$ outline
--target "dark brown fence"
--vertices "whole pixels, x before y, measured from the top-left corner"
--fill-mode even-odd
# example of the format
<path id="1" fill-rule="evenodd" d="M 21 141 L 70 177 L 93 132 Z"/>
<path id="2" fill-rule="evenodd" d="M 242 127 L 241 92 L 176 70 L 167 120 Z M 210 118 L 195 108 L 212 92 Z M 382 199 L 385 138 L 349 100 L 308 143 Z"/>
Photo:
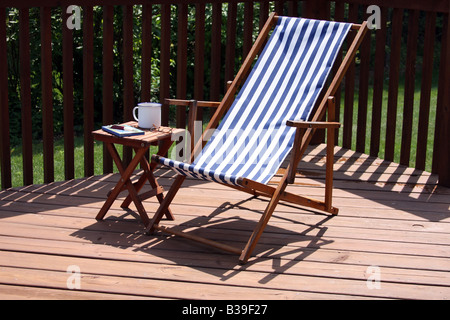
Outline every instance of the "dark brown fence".
<path id="1" fill-rule="evenodd" d="M 342 146 L 420 169 L 431 167 L 432 172 L 438 173 L 441 185 L 450 186 L 450 49 L 449 0 L 388 0 L 222 1 L 180 0 L 176 1 L 112 0 L 39 0 L 2 0 L 0 4 L 0 129 L 1 188 L 11 187 L 11 155 L 8 74 L 8 52 L 7 33 L 10 26 L 5 23 L 11 9 L 19 10 L 19 38 L 20 92 L 23 168 L 23 185 L 33 184 L 32 117 L 32 102 L 30 76 L 30 8 L 40 7 L 40 27 L 41 101 L 44 183 L 54 181 L 54 106 L 53 69 L 55 63 L 62 63 L 65 179 L 74 179 L 74 64 L 73 31 L 64 24 L 70 16 L 65 12 L 68 5 L 77 5 L 82 7 L 82 89 L 83 128 L 84 136 L 84 176 L 94 175 L 94 142 L 90 131 L 95 129 L 94 112 L 101 112 L 102 122 L 106 124 L 113 122 L 113 97 L 116 90 L 123 90 L 123 109 L 122 120 L 130 120 L 132 108 L 136 105 L 136 90 L 141 101 L 151 100 L 152 83 L 151 62 L 154 43 L 158 39 L 159 54 L 155 58 L 159 59 L 159 100 L 168 97 L 219 100 L 223 94 L 226 81 L 232 79 L 239 65 L 239 58 L 249 51 L 255 35 L 271 11 L 284 15 L 357 22 L 367 19 L 366 6 L 377 5 L 381 10 L 381 27 L 366 38 L 359 52 L 357 62 L 350 68 L 337 97 L 340 119 L 344 125 L 338 140 Z M 123 78 L 119 89 L 113 86 L 114 6 L 123 6 L 122 58 Z M 94 6 L 102 6 L 102 73 L 97 75 L 94 70 Z M 51 11 L 61 6 L 62 62 L 52 60 L 52 28 Z M 186 123 L 186 111 L 178 109 L 171 120 L 168 105 L 163 110 L 162 123 L 184 127 Z M 140 52 L 141 68 L 138 80 L 133 65 L 133 36 L 142 38 Z M 133 27 L 133 6 L 141 6 L 141 34 L 135 35 Z M 195 6 L 194 43 L 188 42 L 188 16 Z M 103 169 L 105 173 L 112 171 L 112 161 L 104 150 Z M 94 90 L 94 79 L 102 79 L 101 93 Z M 160 29 L 152 29 L 152 19 L 160 19 Z M 102 105 L 94 105 L 94 98 L 101 96 Z M 171 20 L 175 12 L 177 21 L 176 27 Z M 130 158 L 131 150 L 125 150 L 125 158 Z M 212 37 L 204 37 L 207 27 Z"/>

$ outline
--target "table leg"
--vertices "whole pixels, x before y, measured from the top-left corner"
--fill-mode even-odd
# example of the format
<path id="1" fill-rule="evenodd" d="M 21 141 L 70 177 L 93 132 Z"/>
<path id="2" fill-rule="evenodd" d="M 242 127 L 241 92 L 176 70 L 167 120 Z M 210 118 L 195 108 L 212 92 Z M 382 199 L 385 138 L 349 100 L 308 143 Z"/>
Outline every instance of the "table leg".
<path id="1" fill-rule="evenodd" d="M 134 185 L 137 192 L 141 192 L 140 191 L 144 185 L 146 180 L 146 176 L 144 175 L 142 175 L 139 179 Z M 128 208 L 132 201 L 132 200 L 130 195 L 128 195 L 122 203 L 121 206 L 123 208 Z"/>
<path id="2" fill-rule="evenodd" d="M 130 179 L 133 172 L 145 154 L 149 147 L 145 147 L 138 149 L 135 156 L 125 170 L 124 169 L 121 161 L 116 149 L 112 143 L 106 143 L 108 149 L 121 174 L 121 177 L 119 181 L 108 197 L 101 209 L 97 215 L 96 220 L 102 220 L 114 201 L 122 190 L 125 184 L 129 192 L 129 195 L 135 204 L 138 211 L 145 226 L 147 226 L 149 222 L 148 216 L 144 208 Z"/>
<path id="3" fill-rule="evenodd" d="M 147 179 L 153 189 L 159 188 L 159 184 L 153 174 L 153 171 L 157 165 L 156 161 L 150 164 L 145 157 L 141 157 L 141 165 L 144 170 L 144 174 L 143 174 L 135 185 L 137 193 L 139 192 L 144 185 Z M 169 139 L 165 139 L 159 147 L 157 155 L 165 155 L 168 151 L 173 142 Z M 130 195 L 126 197 L 126 198 L 121 205 L 122 208 L 128 208 L 132 200 Z M 174 217 L 169 207 L 165 213 L 166 217 L 170 220 L 174 220 Z M 161 204 L 164 199 L 163 194 L 157 194 L 156 196 L 160 204 Z"/>

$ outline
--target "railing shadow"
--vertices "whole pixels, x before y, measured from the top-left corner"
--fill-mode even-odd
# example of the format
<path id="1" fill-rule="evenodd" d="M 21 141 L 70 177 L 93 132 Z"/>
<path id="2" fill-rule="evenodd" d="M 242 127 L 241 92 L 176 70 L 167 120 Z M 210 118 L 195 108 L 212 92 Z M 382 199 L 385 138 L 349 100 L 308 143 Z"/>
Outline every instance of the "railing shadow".
<path id="1" fill-rule="evenodd" d="M 131 247 L 133 251 L 158 257 L 174 264 L 190 266 L 212 274 L 225 281 L 261 262 L 270 263 L 272 272 L 260 279 L 259 283 L 267 283 L 334 241 L 326 236 L 328 228 L 326 224 L 333 217 L 299 207 L 280 203 L 273 216 L 278 222 L 267 226 L 254 252 L 259 257 L 242 266 L 238 265 L 238 257 L 176 237 L 159 234 L 152 236 L 145 235 L 143 226 L 133 206 L 128 209 L 113 207 L 104 221 L 98 222 L 94 220 L 108 193 L 119 178 L 119 174 L 114 174 L 67 181 L 10 189 L 0 192 L 0 219 L 22 214 L 43 213 L 92 219 L 92 223 L 70 234 L 74 237 L 87 240 L 91 243 L 127 249 Z M 360 197 L 373 203 L 371 210 L 399 210 L 426 221 L 441 221 L 449 217 L 449 188 L 437 187 L 436 176 L 371 157 L 363 157 L 349 150 L 339 149 L 336 153 L 335 190 L 340 192 L 335 198 L 337 202 L 346 205 L 346 201 Z M 228 241 L 234 246 L 243 247 L 261 215 L 267 200 L 241 196 L 224 201 L 216 200 L 219 205 L 197 201 L 197 193 L 215 189 L 215 193 L 220 193 L 215 183 L 187 179 L 182 188 L 194 188 L 189 204 L 173 201 L 176 206 L 175 216 L 181 215 L 181 221 L 174 221 L 175 228 L 219 241 Z M 323 149 L 312 150 L 300 164 L 299 171 L 300 178 L 295 182 L 300 186 L 308 186 L 322 192 L 325 174 Z M 293 218 L 284 216 L 283 206 L 291 206 L 302 212 L 308 211 L 318 217 L 314 223 L 306 224 L 300 215 Z M 155 174 L 166 190 L 173 181 L 174 173 L 168 170 L 158 170 Z M 156 200 L 147 200 L 145 206 L 150 215 L 158 204 Z M 238 191 L 227 189 L 231 196 Z M 201 207 L 200 215 L 195 211 Z M 189 214 L 184 214 L 185 210 L 190 210 Z M 304 174 L 310 178 L 302 179 Z"/>
<path id="2" fill-rule="evenodd" d="M 450 188 L 438 186 L 438 176 L 433 174 L 394 163 L 346 149 L 337 148 L 335 153 L 334 186 L 336 190 L 344 191 L 351 196 L 357 196 L 374 203 L 372 209 L 386 210 L 387 209 L 400 210 L 429 221 L 440 221 L 450 216 Z M 325 179 L 325 145 L 319 145 L 310 157 L 299 164 L 298 171 L 302 177 L 310 179 L 317 188 L 323 186 Z M 303 180 L 297 179 L 297 183 L 301 185 Z"/>

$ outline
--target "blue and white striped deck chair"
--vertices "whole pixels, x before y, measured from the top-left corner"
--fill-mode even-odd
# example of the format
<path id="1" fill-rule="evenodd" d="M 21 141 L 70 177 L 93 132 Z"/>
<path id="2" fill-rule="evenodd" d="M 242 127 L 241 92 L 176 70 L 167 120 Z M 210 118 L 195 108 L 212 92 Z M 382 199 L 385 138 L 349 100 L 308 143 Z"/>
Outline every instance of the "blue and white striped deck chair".
<path id="1" fill-rule="evenodd" d="M 183 235 L 241 255 L 240 262 L 245 263 L 250 255 L 279 200 L 282 200 L 337 214 L 337 209 L 331 206 L 332 175 L 334 139 L 334 130 L 340 126 L 337 122 L 317 122 L 323 117 L 326 107 L 333 107 L 329 112 L 329 116 L 334 114 L 333 94 L 338 86 L 364 35 L 365 25 L 359 25 L 359 31 L 332 83 L 318 107 L 314 108 L 324 87 L 337 55 L 349 31 L 353 28 L 352 24 L 276 16 L 272 14 L 235 79 L 220 104 L 207 129 L 217 128 L 201 151 L 191 164 L 166 158 L 154 156 L 153 160 L 170 167 L 179 174 L 161 206 L 147 228 L 150 234 L 156 229 L 179 234 L 180 232 L 159 226 L 160 219 L 186 176 L 218 182 L 255 195 L 269 196 L 271 200 L 244 250 L 238 249 L 222 244 L 190 235 Z M 318 201 L 285 192 L 286 185 L 293 182 L 297 165 L 313 133 L 318 128 L 328 129 L 327 172 L 327 180 L 331 186 L 326 188 L 325 201 Z M 267 185 L 289 154 L 291 154 L 291 162 L 277 187 Z M 258 52 L 260 55 L 250 72 L 250 67 Z M 269 38 L 261 53 L 261 48 L 267 37 Z M 243 84 L 236 97 L 238 87 Z M 269 32 L 275 24 L 270 37 Z M 204 145 L 197 145 L 199 149 Z"/>

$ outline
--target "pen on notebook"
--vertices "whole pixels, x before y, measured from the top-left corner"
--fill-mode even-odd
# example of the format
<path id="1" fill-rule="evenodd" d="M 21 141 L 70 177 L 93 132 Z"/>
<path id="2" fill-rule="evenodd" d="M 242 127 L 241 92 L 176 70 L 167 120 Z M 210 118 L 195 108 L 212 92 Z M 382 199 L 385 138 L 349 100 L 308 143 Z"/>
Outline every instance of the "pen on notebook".
<path id="1" fill-rule="evenodd" d="M 133 128 L 128 127 L 124 126 L 116 125 L 112 125 L 111 128 L 114 129 L 129 131 L 133 131 Z"/>

